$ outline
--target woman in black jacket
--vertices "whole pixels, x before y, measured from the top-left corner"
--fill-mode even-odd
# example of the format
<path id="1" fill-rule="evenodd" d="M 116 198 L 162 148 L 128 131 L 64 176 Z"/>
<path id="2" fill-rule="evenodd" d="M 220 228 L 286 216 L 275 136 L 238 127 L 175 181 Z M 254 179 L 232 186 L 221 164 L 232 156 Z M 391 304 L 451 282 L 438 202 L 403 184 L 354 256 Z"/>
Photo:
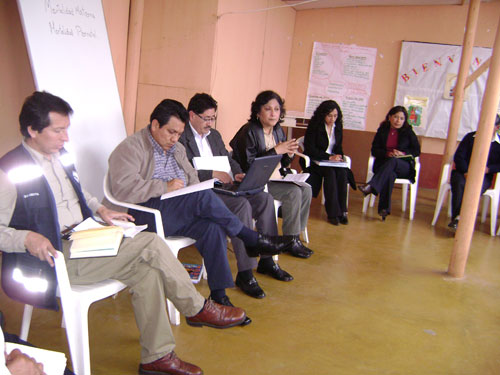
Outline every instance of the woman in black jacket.
<path id="1" fill-rule="evenodd" d="M 342 112 L 337 102 L 330 100 L 325 100 L 316 109 L 308 124 L 304 139 L 304 153 L 314 160 L 344 161 L 344 156 L 342 148 L 343 123 L 342 116 Z M 324 184 L 325 208 L 327 213 L 328 221 L 334 225 L 343 224 L 348 224 L 347 213 L 347 168 L 323 166 L 319 166 L 312 161 L 311 165 L 308 170 L 310 176 L 307 182 L 311 185 L 313 196 L 317 198 L 324 178 Z"/>
<path id="2" fill-rule="evenodd" d="M 230 143 L 233 150 L 233 157 L 240 165 L 245 173 L 257 156 L 282 154 L 281 162 L 282 170 L 288 168 L 299 146 L 295 139 L 287 140 L 284 132 L 280 125 L 285 115 L 284 102 L 278 94 L 272 91 L 262 91 L 256 98 L 251 107 L 251 116 L 247 123 L 241 127 Z M 296 257 L 307 258 L 314 252 L 308 248 L 299 240 L 300 232 L 306 228 L 312 195 L 310 187 L 306 184 L 300 186 L 293 183 L 270 182 L 268 184 L 268 189 L 273 198 L 282 202 L 282 215 L 283 221 L 282 230 L 283 234 L 293 236 L 293 243 L 288 252 Z"/>
<path id="3" fill-rule="evenodd" d="M 414 158 L 420 155 L 420 145 L 416 136 L 407 120 L 408 116 L 407 110 L 402 106 L 395 106 L 387 114 L 385 120 L 380 125 L 372 143 L 371 153 L 375 158 L 373 169 L 374 175 L 370 182 L 363 186 L 359 186 L 360 190 L 365 196 L 369 194 L 380 195 L 378 207 L 378 212 L 384 221 L 385 217 L 390 214 L 392 189 L 396 178 L 403 178 L 408 179 L 413 183 L 415 180 L 415 162 Z"/>

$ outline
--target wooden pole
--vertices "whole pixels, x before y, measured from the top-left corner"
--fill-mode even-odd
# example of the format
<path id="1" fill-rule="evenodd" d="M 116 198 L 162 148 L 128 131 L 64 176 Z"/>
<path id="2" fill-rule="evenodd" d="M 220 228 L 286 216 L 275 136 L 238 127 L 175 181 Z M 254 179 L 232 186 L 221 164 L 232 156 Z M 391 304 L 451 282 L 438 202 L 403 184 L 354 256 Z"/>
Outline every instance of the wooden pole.
<path id="1" fill-rule="evenodd" d="M 472 56 L 472 52 L 475 36 L 480 5 L 480 0 L 471 0 L 469 5 L 466 30 L 464 37 L 461 59 L 456 84 L 454 88 L 454 96 L 452 108 L 443 158 L 442 162 L 441 171 L 443 171 L 444 165 L 451 162 L 455 151 L 463 104 L 465 82 L 467 78 Z"/>
<path id="2" fill-rule="evenodd" d="M 139 72 L 140 55 L 144 7 L 144 0 L 131 0 L 130 5 L 129 30 L 128 36 L 127 49 L 124 104 L 124 119 L 128 135 L 132 134 L 135 130 L 135 121 Z"/>
<path id="3" fill-rule="evenodd" d="M 491 60 L 491 56 L 478 68 L 469 76 L 467 78 L 465 84 L 465 89 L 469 86 L 481 75 L 489 68 Z"/>
<path id="4" fill-rule="evenodd" d="M 468 256 L 481 193 L 481 187 L 483 179 L 491 141 L 496 113 L 500 98 L 500 22 L 499 22 L 491 60 L 490 69 L 486 85 L 478 128 L 474 142 L 470 165 L 465 188 L 459 223 L 455 237 L 453 250 L 449 264 L 448 273 L 450 276 L 459 278 L 463 277 Z"/>

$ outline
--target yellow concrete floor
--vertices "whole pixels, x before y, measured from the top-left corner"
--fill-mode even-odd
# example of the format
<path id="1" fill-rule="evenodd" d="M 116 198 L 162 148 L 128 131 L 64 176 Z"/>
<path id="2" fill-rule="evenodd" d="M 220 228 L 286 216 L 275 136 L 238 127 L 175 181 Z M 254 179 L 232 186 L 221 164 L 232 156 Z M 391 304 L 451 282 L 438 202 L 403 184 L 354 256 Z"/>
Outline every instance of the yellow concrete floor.
<path id="1" fill-rule="evenodd" d="M 245 308 L 253 321 L 252 325 L 224 330 L 189 327 L 182 318 L 181 326 L 173 327 L 177 342 L 176 353 L 182 358 L 203 367 L 205 374 L 420 374 L 500 374 L 500 239 L 489 235 L 489 223 L 477 224 L 465 276 L 462 280 L 451 279 L 445 275 L 453 243 L 453 236 L 446 227 L 447 221 L 444 209 L 435 229 L 430 226 L 435 202 L 435 191 L 420 189 L 415 219 L 412 223 L 400 212 L 400 190 L 394 192 L 393 214 L 382 223 L 373 208 L 365 215 L 361 214 L 361 193 L 350 191 L 350 225 L 334 227 L 326 222 L 324 209 L 314 199 L 308 227 L 311 247 L 316 252 L 308 261 L 280 255 L 280 265 L 296 278 L 290 283 L 279 282 L 262 275 L 256 277 L 268 296 L 261 300 L 251 299 L 236 289 L 227 291 L 234 304 Z M 109 299 L 93 304 L 89 314 L 92 370 L 94 375 L 113 375 L 136 374 L 139 357 L 138 335 L 128 293 L 123 291 L 115 300 Z M 35 310 L 29 340 L 36 345 L 68 353 L 65 331 L 60 327 L 61 314 L 49 311 Z M 18 333 L 23 307 L 0 294 L 0 307 L 6 314 L 8 331 Z M 197 287 L 203 295 L 208 296 L 208 287 L 204 281 Z M 197 256 L 189 249 L 182 256 L 191 261 Z M 235 267 L 234 255 L 230 253 L 230 264 Z"/>

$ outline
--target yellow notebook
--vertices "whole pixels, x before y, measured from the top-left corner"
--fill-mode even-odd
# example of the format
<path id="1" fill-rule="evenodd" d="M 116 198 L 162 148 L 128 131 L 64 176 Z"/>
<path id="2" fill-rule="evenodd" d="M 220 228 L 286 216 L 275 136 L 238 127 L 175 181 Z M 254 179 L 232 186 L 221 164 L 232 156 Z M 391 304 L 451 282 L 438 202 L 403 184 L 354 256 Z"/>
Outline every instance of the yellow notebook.
<path id="1" fill-rule="evenodd" d="M 91 229 L 74 232 L 71 234 L 70 238 L 72 242 L 70 249 L 70 258 L 102 257 L 103 256 L 115 256 L 117 253 L 123 236 L 124 230 L 122 227 L 114 226 L 106 226 L 101 228 Z"/>

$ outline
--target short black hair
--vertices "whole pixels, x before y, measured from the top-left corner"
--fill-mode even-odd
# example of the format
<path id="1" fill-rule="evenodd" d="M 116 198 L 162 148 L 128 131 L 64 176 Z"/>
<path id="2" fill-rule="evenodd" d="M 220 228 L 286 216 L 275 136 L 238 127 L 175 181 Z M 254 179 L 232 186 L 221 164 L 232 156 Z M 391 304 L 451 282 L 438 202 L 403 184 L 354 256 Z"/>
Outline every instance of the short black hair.
<path id="1" fill-rule="evenodd" d="M 257 116 L 263 106 L 273 99 L 276 99 L 280 107 L 280 119 L 277 123 L 281 123 L 285 115 L 284 100 L 280 96 L 280 95 L 275 92 L 270 90 L 266 90 L 258 94 L 255 100 L 251 105 L 251 115 L 249 121 L 255 122 L 259 122 Z"/>
<path id="2" fill-rule="evenodd" d="M 495 122 L 495 126 L 496 126 L 500 125 L 500 117 L 497 113 L 496 115 Z"/>
<path id="3" fill-rule="evenodd" d="M 44 91 L 35 91 L 32 95 L 26 98 L 23 105 L 19 116 L 20 130 L 23 136 L 30 139 L 28 128 L 29 127 L 38 132 L 42 132 L 44 128 L 48 127 L 50 124 L 49 112 L 54 112 L 64 116 L 68 116 L 72 114 L 73 110 L 67 102 L 61 98 Z"/>
<path id="4" fill-rule="evenodd" d="M 167 124 L 170 120 L 171 117 L 175 117 L 181 121 L 185 124 L 187 124 L 189 120 L 188 113 L 183 104 L 175 100 L 171 99 L 164 99 L 157 105 L 150 116 L 150 124 L 153 120 L 157 120 L 159 122 L 160 128 Z"/>
<path id="5" fill-rule="evenodd" d="M 217 112 L 217 101 L 210 95 L 206 93 L 197 93 L 189 100 L 187 111 L 192 111 L 197 114 L 200 114 L 204 112 L 209 109 L 213 109 Z"/>

